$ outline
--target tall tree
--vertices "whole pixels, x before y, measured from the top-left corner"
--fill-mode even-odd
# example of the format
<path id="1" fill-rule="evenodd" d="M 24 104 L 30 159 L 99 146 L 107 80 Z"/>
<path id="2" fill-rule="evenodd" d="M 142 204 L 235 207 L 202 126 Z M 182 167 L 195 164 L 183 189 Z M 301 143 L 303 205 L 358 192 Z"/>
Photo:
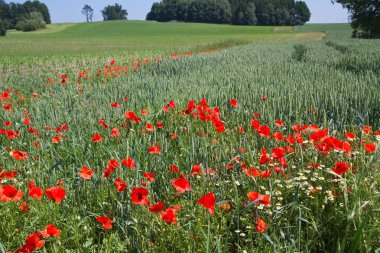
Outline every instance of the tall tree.
<path id="1" fill-rule="evenodd" d="M 256 9 L 255 5 L 254 0 L 230 0 L 232 14 L 231 23 L 235 25 L 255 25 L 257 22 L 256 13 Z"/>
<path id="2" fill-rule="evenodd" d="M 380 38 L 380 0 L 331 0 L 336 2 L 342 4 L 344 8 L 347 8 L 350 13 L 351 25 L 354 28 L 353 37 L 365 37 Z"/>
<path id="3" fill-rule="evenodd" d="M 127 18 L 128 13 L 127 10 L 123 9 L 121 5 L 117 4 L 113 5 L 109 5 L 107 6 L 101 11 L 104 21 L 111 20 L 126 20 Z"/>
<path id="4" fill-rule="evenodd" d="M 86 6 L 85 4 L 82 10 L 82 14 L 86 16 L 86 22 L 92 22 L 93 12 L 95 11 L 90 7 L 92 6 L 90 6 L 86 4 Z"/>
<path id="5" fill-rule="evenodd" d="M 311 15 L 310 11 L 307 6 L 305 2 L 299 1 L 300 2 L 296 2 L 295 7 L 295 16 L 297 20 L 298 18 L 298 23 L 304 24 L 305 23 L 310 20 Z"/>

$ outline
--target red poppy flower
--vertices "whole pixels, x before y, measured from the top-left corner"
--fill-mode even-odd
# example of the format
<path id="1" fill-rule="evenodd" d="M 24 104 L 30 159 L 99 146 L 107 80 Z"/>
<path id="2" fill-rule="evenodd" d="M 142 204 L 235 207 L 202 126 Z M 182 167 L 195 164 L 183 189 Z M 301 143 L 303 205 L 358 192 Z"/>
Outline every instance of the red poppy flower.
<path id="1" fill-rule="evenodd" d="M 253 177 L 257 177 L 261 176 L 261 171 L 257 170 L 259 169 L 253 168 L 249 168 L 251 169 L 246 169 L 245 171 L 248 176 Z"/>
<path id="2" fill-rule="evenodd" d="M 20 134 L 16 131 L 11 130 L 7 130 L 5 133 L 5 136 L 10 139 L 14 139 L 20 136 Z"/>
<path id="3" fill-rule="evenodd" d="M 108 166 L 110 169 L 116 169 L 119 165 L 118 161 L 115 159 L 111 159 L 110 161 L 109 159 Z"/>
<path id="4" fill-rule="evenodd" d="M 251 126 L 256 130 L 258 130 L 260 126 L 260 121 L 256 120 L 251 120 Z"/>
<path id="5" fill-rule="evenodd" d="M 135 167 L 135 161 L 131 158 L 130 157 L 126 159 L 125 157 L 122 161 L 122 165 L 127 167 L 131 170 L 133 170 Z"/>
<path id="6" fill-rule="evenodd" d="M 260 165 L 265 164 L 270 161 L 270 158 L 265 154 L 263 155 L 262 155 L 260 159 L 260 164 L 262 164 Z"/>
<path id="7" fill-rule="evenodd" d="M 258 131 L 258 134 L 263 137 L 268 138 L 270 138 L 270 128 L 268 126 L 264 125 L 265 126 L 260 126 L 257 131 Z"/>
<path id="8" fill-rule="evenodd" d="M 110 177 L 112 172 L 113 172 L 114 169 L 110 168 L 107 168 L 103 170 L 103 175 L 105 178 L 109 178 Z"/>
<path id="9" fill-rule="evenodd" d="M 222 133 L 225 131 L 225 127 L 223 122 L 221 121 L 217 121 L 213 123 L 215 124 L 214 125 L 217 132 Z"/>
<path id="10" fill-rule="evenodd" d="M 353 141 L 355 137 L 355 133 L 351 132 L 349 132 L 345 134 L 346 139 L 349 141 Z"/>
<path id="11" fill-rule="evenodd" d="M 143 188 L 133 188 L 131 194 L 131 200 L 134 204 L 145 205 L 149 203 L 149 201 L 147 197 L 149 193 L 149 192 L 147 189 Z"/>
<path id="12" fill-rule="evenodd" d="M 191 189 L 191 187 L 189 181 L 183 178 L 180 178 L 176 180 L 171 180 L 172 184 L 179 193 L 184 193 L 186 191 L 190 191 Z"/>
<path id="13" fill-rule="evenodd" d="M 149 210 L 150 212 L 154 212 L 156 213 L 162 211 L 164 208 L 164 204 L 161 202 L 157 202 L 156 204 L 152 205 L 150 205 Z"/>
<path id="14" fill-rule="evenodd" d="M 376 150 L 376 146 L 375 145 L 371 143 L 368 143 L 364 145 L 364 147 L 366 151 L 366 152 L 371 153 L 375 151 Z"/>
<path id="15" fill-rule="evenodd" d="M 106 122 L 106 120 L 105 119 L 102 119 L 98 121 L 98 124 L 102 126 L 105 131 L 110 125 Z"/>
<path id="16" fill-rule="evenodd" d="M 92 142 L 99 142 L 103 141 L 104 137 L 100 136 L 99 133 L 96 132 L 92 138 Z"/>
<path id="17" fill-rule="evenodd" d="M 261 199 L 255 204 L 264 204 L 266 206 L 270 204 L 270 197 L 267 195 L 262 195 L 257 192 L 250 192 L 247 194 L 247 198 L 248 197 L 250 201 L 254 201 L 258 199 Z"/>
<path id="18" fill-rule="evenodd" d="M 125 117 L 127 120 L 131 120 L 135 123 L 137 123 L 141 122 L 141 118 L 137 117 L 133 111 L 129 111 L 125 113 Z"/>
<path id="19" fill-rule="evenodd" d="M 154 131 L 154 127 L 153 124 L 147 123 L 146 126 L 146 130 L 152 132 Z"/>
<path id="20" fill-rule="evenodd" d="M 34 181 L 33 181 L 28 184 L 29 191 L 28 196 L 34 198 L 39 199 L 37 200 L 41 200 L 42 197 L 44 193 L 43 189 L 35 186 L 34 183 Z"/>
<path id="21" fill-rule="evenodd" d="M 158 129 L 162 129 L 164 126 L 162 122 L 158 122 L 157 121 L 156 126 Z"/>
<path id="22" fill-rule="evenodd" d="M 49 198 L 54 201 L 58 204 L 60 204 L 63 199 L 65 198 L 66 194 L 66 193 L 65 189 L 58 187 L 50 187 L 45 191 L 48 198 Z"/>
<path id="23" fill-rule="evenodd" d="M 256 227 L 256 231 L 262 233 L 266 230 L 268 226 L 266 222 L 265 224 L 265 221 L 259 218 L 258 217 Z"/>
<path id="24" fill-rule="evenodd" d="M 111 130 L 110 137 L 117 137 L 121 136 L 119 129 L 115 128 L 114 128 Z"/>
<path id="25" fill-rule="evenodd" d="M 203 196 L 199 199 L 197 203 L 200 205 L 202 205 L 206 208 L 207 208 L 210 213 L 213 214 L 215 213 L 214 208 L 214 207 L 216 203 L 215 197 L 214 193 L 211 192 Z"/>
<path id="26" fill-rule="evenodd" d="M 173 173 L 178 173 L 179 172 L 179 168 L 175 165 L 170 165 L 169 167 L 169 171 Z"/>
<path id="27" fill-rule="evenodd" d="M 88 168 L 84 166 L 79 169 L 82 171 L 78 173 L 79 176 L 86 180 L 88 180 L 92 178 L 94 174 L 93 171 L 93 170 L 88 169 Z"/>
<path id="28" fill-rule="evenodd" d="M 20 249 L 19 249 L 15 252 L 33 252 L 34 249 L 39 249 L 43 248 L 44 244 L 45 244 L 45 240 L 40 240 L 42 239 L 42 235 L 40 232 L 36 232 L 36 233 L 31 234 L 27 237 L 25 241 L 25 245 Z"/>
<path id="29" fill-rule="evenodd" d="M 112 108 L 121 108 L 121 107 L 116 100 L 115 102 L 111 103 L 110 106 Z"/>
<path id="30" fill-rule="evenodd" d="M 53 225 L 54 224 L 50 224 L 46 226 L 46 231 L 49 236 L 58 237 L 61 233 L 62 232 Z"/>
<path id="31" fill-rule="evenodd" d="M 18 150 L 14 150 L 10 152 L 11 156 L 13 156 L 14 159 L 19 160 L 27 160 L 28 158 L 28 154 L 26 152 Z"/>
<path id="32" fill-rule="evenodd" d="M 201 169 L 200 165 L 193 165 L 192 168 L 192 173 L 193 177 L 195 175 L 201 174 Z"/>
<path id="33" fill-rule="evenodd" d="M 154 174 L 153 173 L 145 172 L 144 171 L 143 176 L 148 179 L 149 182 L 155 182 L 154 178 Z"/>
<path id="34" fill-rule="evenodd" d="M 7 127 L 11 127 L 12 125 L 13 124 L 9 121 L 4 121 L 3 124 Z"/>
<path id="35" fill-rule="evenodd" d="M 277 147 L 272 150 L 272 155 L 273 159 L 279 160 L 280 159 L 284 157 L 286 153 L 285 154 L 285 149 L 283 148 Z"/>
<path id="36" fill-rule="evenodd" d="M 334 172 L 339 175 L 342 175 L 348 172 L 349 169 L 351 169 L 351 166 L 348 164 L 344 162 L 337 162 L 335 165 L 334 169 L 333 167 L 333 172 Z"/>
<path id="37" fill-rule="evenodd" d="M 167 208 L 166 210 L 161 213 L 161 218 L 165 221 L 163 222 L 174 224 L 176 223 L 176 219 L 175 212 L 176 214 L 176 209 L 171 208 Z"/>
<path id="38" fill-rule="evenodd" d="M 12 109 L 12 105 L 10 104 L 6 104 L 2 107 L 7 111 L 11 111 Z"/>
<path id="39" fill-rule="evenodd" d="M 368 135 L 372 133 L 372 127 L 367 125 L 366 125 L 364 126 L 363 127 L 363 132 Z"/>
<path id="40" fill-rule="evenodd" d="M 149 153 L 151 154 L 155 154 L 159 155 L 160 153 L 160 146 L 158 145 L 154 146 L 150 146 L 148 150 Z"/>
<path id="41" fill-rule="evenodd" d="M 284 139 L 284 137 L 280 132 L 276 132 L 271 136 L 278 141 L 280 141 Z"/>
<path id="42" fill-rule="evenodd" d="M 30 211 L 30 207 L 26 202 L 22 202 L 20 205 L 20 208 L 21 212 L 26 213 L 28 213 Z"/>
<path id="43" fill-rule="evenodd" d="M 228 202 L 224 202 L 220 204 L 219 207 L 220 210 L 224 210 L 228 212 L 229 212 L 231 207 L 229 203 Z"/>
<path id="44" fill-rule="evenodd" d="M 262 96 L 262 100 L 264 101 L 268 98 L 266 96 Z"/>
<path id="45" fill-rule="evenodd" d="M 168 106 L 174 109 L 175 107 L 176 109 L 176 105 L 174 101 L 172 100 L 168 102 Z"/>
<path id="46" fill-rule="evenodd" d="M 266 171 L 261 171 L 261 176 L 262 178 L 266 178 L 270 177 L 270 176 L 272 172 L 271 170 L 264 170 Z"/>
<path id="47" fill-rule="evenodd" d="M 149 111 L 146 109 L 142 109 L 141 112 L 142 115 L 145 116 L 149 114 Z"/>
<path id="48" fill-rule="evenodd" d="M 3 172 L 1 168 L 0 169 L 0 182 L 1 184 L 1 179 L 5 179 L 6 178 L 12 180 L 14 180 L 14 177 L 19 173 L 16 171 L 9 171 Z"/>
<path id="49" fill-rule="evenodd" d="M 284 124 L 281 120 L 277 119 L 275 122 L 275 125 L 279 127 L 283 127 L 284 125 Z"/>
<path id="50" fill-rule="evenodd" d="M 118 178 L 117 178 L 114 183 L 116 187 L 117 192 L 122 192 L 127 186 L 126 181 L 125 183 L 122 179 Z"/>
<path id="51" fill-rule="evenodd" d="M 25 125 L 30 125 L 31 124 L 31 120 L 29 118 L 25 118 L 24 117 L 23 122 Z"/>
<path id="52" fill-rule="evenodd" d="M 0 186 L 0 202 L 8 202 L 10 201 L 17 202 L 22 199 L 23 194 L 21 191 L 17 190 L 14 186 L 10 185 L 2 185 L 4 186 Z"/>
<path id="53" fill-rule="evenodd" d="M 58 136 L 54 136 L 52 140 L 52 143 L 57 144 L 62 141 L 62 138 Z"/>
<path id="54" fill-rule="evenodd" d="M 105 215 L 103 216 L 96 217 L 96 220 L 100 223 L 101 223 L 103 228 L 108 230 L 112 228 L 112 223 L 114 222 Z"/>
<path id="55" fill-rule="evenodd" d="M 232 107 L 238 107 L 239 105 L 237 100 L 235 99 L 231 99 L 229 103 Z"/>

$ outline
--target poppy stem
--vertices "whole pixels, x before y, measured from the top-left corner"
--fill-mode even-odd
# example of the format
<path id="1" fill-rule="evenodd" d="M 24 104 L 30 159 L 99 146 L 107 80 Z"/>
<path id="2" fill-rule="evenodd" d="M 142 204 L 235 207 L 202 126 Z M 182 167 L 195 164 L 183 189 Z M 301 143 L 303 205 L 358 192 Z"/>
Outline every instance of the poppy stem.
<path id="1" fill-rule="evenodd" d="M 207 242 L 207 253 L 209 253 L 209 248 L 210 234 L 210 216 L 208 215 L 209 216 L 208 221 L 208 227 Z"/>

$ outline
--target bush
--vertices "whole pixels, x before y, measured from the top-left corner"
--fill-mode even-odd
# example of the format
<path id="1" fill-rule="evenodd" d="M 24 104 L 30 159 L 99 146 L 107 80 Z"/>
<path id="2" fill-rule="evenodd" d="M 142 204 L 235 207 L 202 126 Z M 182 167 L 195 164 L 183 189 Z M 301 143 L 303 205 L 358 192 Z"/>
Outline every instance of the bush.
<path id="1" fill-rule="evenodd" d="M 5 36 L 6 34 L 7 29 L 6 31 L 6 25 L 4 21 L 0 20 L 0 36 Z"/>
<path id="2" fill-rule="evenodd" d="M 308 48 L 303 44 L 298 44 L 294 46 L 294 50 L 295 50 L 292 55 L 292 58 L 297 61 L 302 62 L 306 61 L 306 59 Z"/>
<path id="3" fill-rule="evenodd" d="M 43 19 L 42 14 L 37 12 L 31 12 L 28 16 L 27 18 L 19 20 L 16 25 L 16 30 L 19 30 L 27 32 L 28 31 L 34 31 L 40 29 L 46 28 L 46 24 L 44 20 Z"/>

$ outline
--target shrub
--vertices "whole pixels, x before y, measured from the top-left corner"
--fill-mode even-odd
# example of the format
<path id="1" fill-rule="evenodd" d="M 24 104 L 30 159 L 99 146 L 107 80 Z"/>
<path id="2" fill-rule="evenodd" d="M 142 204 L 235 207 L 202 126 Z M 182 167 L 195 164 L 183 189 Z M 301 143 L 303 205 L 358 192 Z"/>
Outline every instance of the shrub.
<path id="1" fill-rule="evenodd" d="M 0 20 L 0 36 L 5 36 L 6 34 L 7 29 L 6 31 L 6 25 L 4 21 Z"/>
<path id="2" fill-rule="evenodd" d="M 16 25 L 16 30 L 19 30 L 27 32 L 28 31 L 34 31 L 40 29 L 46 28 L 46 24 L 44 20 L 43 19 L 42 14 L 37 12 L 31 12 L 28 16 L 27 18 L 19 20 Z"/>
<path id="3" fill-rule="evenodd" d="M 293 59 L 300 62 L 304 62 L 306 59 L 308 49 L 305 45 L 301 44 L 298 44 L 294 46 L 294 51 L 292 57 Z"/>

